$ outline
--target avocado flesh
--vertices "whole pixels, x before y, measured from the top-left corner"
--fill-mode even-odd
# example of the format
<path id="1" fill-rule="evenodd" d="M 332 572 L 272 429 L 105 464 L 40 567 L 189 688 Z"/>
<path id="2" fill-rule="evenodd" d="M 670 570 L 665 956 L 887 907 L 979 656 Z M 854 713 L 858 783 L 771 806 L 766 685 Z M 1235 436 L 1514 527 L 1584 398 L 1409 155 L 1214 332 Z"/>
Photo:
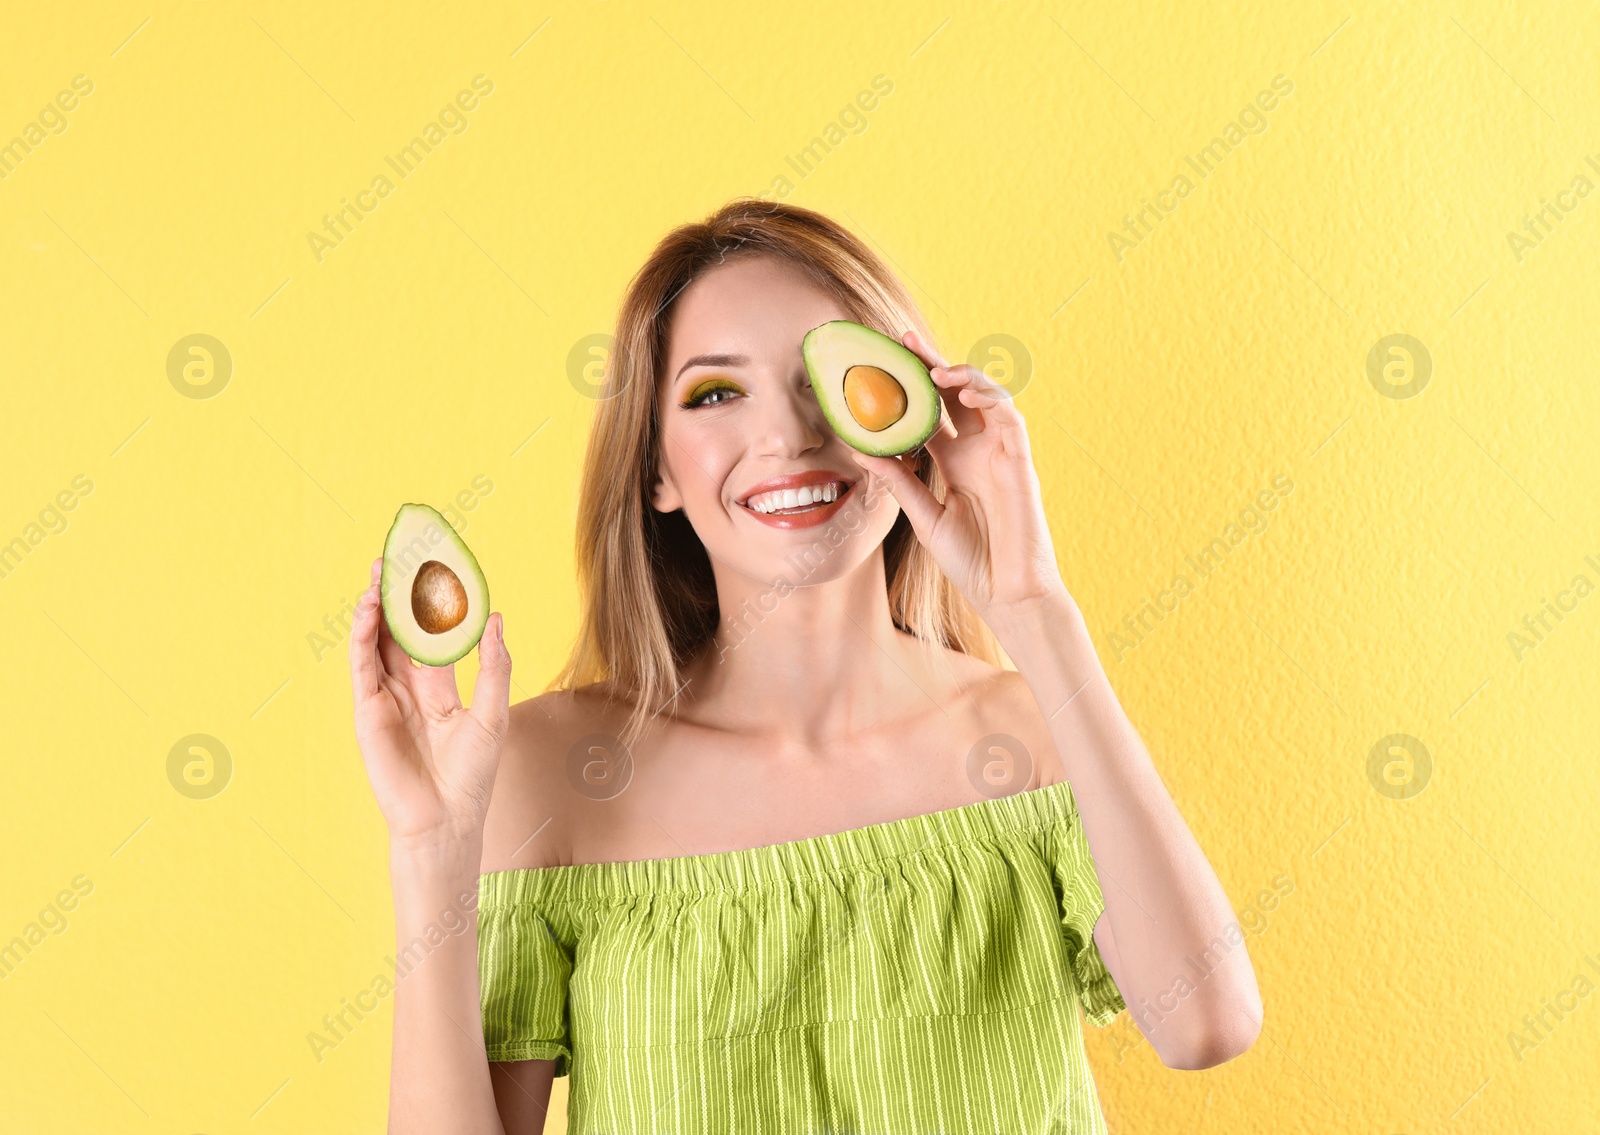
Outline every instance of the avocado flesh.
<path id="1" fill-rule="evenodd" d="M 891 456 L 908 452 L 923 444 L 939 428 L 942 402 L 925 364 L 907 347 L 872 329 L 850 321 L 830 321 L 808 331 L 802 342 L 802 356 L 819 405 L 835 432 L 852 448 L 873 456 Z"/>
<path id="2" fill-rule="evenodd" d="M 441 514 L 426 504 L 406 503 L 399 509 L 386 539 L 380 581 L 383 613 L 392 637 L 411 658 L 434 668 L 447 665 L 466 655 L 481 639 L 489 613 L 489 598 L 486 580 L 473 554 Z"/>

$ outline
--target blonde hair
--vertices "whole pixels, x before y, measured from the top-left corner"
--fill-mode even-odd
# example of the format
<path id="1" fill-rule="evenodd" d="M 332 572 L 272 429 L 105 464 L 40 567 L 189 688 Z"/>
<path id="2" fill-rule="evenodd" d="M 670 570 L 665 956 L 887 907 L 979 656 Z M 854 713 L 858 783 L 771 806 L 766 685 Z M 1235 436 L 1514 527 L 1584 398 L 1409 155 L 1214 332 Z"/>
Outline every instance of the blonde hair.
<path id="1" fill-rule="evenodd" d="M 547 689 L 568 689 L 604 681 L 608 700 L 625 697 L 634 703 L 620 741 L 631 747 L 653 718 L 681 695 L 683 668 L 713 639 L 719 616 L 713 572 L 707 552 L 681 510 L 664 515 L 650 504 L 658 459 L 658 393 L 674 299 L 703 273 L 736 257 L 767 255 L 789 260 L 839 301 L 851 319 L 895 338 L 913 328 L 930 344 L 934 339 L 906 290 L 878 257 L 840 224 L 808 208 L 745 197 L 728 202 L 701 222 L 683 224 L 661 240 L 631 282 L 619 312 L 614 343 L 591 429 L 582 475 L 576 534 L 576 563 L 581 602 L 580 628 L 568 661 Z M 895 627 L 917 636 L 928 654 L 943 664 L 942 646 L 1000 665 L 1002 656 L 991 632 L 922 546 L 902 510 L 883 543 L 889 603 Z M 918 478 L 942 501 L 946 489 L 930 454 L 920 448 L 909 460 Z"/>

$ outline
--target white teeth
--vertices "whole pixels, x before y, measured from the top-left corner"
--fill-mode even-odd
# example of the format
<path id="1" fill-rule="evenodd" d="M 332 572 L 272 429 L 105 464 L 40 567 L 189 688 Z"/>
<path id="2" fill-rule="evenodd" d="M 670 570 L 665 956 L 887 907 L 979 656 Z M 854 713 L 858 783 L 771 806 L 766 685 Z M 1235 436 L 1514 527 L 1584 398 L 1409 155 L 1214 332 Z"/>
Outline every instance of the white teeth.
<path id="1" fill-rule="evenodd" d="M 844 486 L 836 481 L 819 485 L 809 485 L 796 489 L 779 490 L 755 495 L 746 501 L 746 506 L 755 512 L 770 513 L 783 509 L 792 509 L 837 500 Z"/>

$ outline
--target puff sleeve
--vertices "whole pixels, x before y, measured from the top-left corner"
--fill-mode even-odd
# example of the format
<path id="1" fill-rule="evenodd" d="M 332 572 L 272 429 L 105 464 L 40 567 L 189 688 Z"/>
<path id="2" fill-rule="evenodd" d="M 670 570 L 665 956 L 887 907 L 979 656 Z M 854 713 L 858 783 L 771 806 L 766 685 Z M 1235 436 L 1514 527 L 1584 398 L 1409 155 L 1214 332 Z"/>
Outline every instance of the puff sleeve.
<path id="1" fill-rule="evenodd" d="M 478 934 L 480 1002 L 487 1059 L 492 1062 L 550 1059 L 556 1060 L 554 1076 L 568 1076 L 572 1057 L 568 1003 L 568 986 L 573 964 L 571 949 L 562 943 L 537 905 L 506 900 L 493 886 L 480 886 Z"/>
<path id="2" fill-rule="evenodd" d="M 1060 923 L 1068 959 L 1084 1012 L 1097 1027 L 1106 1027 L 1127 1005 L 1106 966 L 1093 937 L 1094 925 L 1106 906 L 1076 804 L 1075 798 L 1069 813 L 1050 829 L 1048 843 L 1051 865 L 1060 906 Z"/>

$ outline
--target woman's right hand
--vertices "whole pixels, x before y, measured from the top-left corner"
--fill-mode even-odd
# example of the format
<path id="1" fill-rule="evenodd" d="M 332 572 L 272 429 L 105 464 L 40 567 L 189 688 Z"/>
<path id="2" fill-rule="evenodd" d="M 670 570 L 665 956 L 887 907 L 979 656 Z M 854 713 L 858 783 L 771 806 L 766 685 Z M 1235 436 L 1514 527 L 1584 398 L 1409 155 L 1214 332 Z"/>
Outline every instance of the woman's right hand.
<path id="1" fill-rule="evenodd" d="M 511 660 L 504 644 L 502 616 L 492 612 L 478 646 L 480 667 L 470 709 L 463 708 L 457 692 L 453 665 L 430 667 L 416 664 L 395 641 L 380 610 L 381 557 L 372 564 L 371 584 L 358 603 L 350 639 L 355 729 L 368 776 L 395 846 L 461 845 L 480 840 L 502 745 L 508 730 Z"/>

